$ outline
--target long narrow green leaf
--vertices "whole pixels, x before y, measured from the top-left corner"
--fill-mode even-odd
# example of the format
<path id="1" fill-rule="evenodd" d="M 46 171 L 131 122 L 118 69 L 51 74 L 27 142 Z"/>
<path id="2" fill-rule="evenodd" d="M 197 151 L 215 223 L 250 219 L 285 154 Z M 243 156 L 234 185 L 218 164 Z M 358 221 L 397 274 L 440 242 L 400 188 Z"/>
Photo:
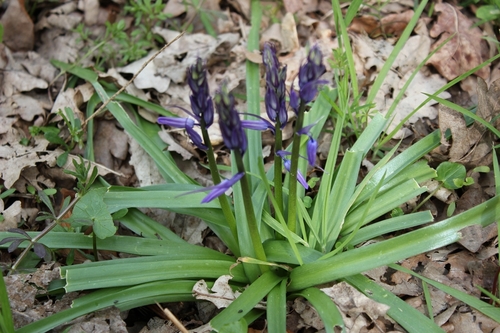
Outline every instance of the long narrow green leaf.
<path id="1" fill-rule="evenodd" d="M 157 239 L 115 235 L 105 239 L 97 239 L 96 243 L 98 250 L 103 250 L 120 252 L 143 256 L 167 255 L 170 259 L 180 259 L 199 258 L 234 261 L 233 258 L 211 249 L 182 242 L 175 242 L 167 240 L 161 240 Z M 93 249 L 93 240 L 92 236 L 67 232 L 59 232 L 51 231 L 40 240 L 40 243 L 52 249 L 60 249 L 64 248 L 75 249 Z M 0 240 L 17 234 L 6 232 L 0 232 Z M 28 232 L 28 234 L 32 239 L 40 233 L 36 232 Z M 26 241 L 20 244 L 19 248 L 25 248 L 29 243 Z M 0 248 L 7 248 L 9 244 L 2 244 Z"/>
<path id="2" fill-rule="evenodd" d="M 406 43 L 418 21 L 428 1 L 429 0 L 423 0 L 415 10 L 415 14 L 414 14 L 403 32 L 397 42 L 388 58 L 387 58 L 374 83 L 373 83 L 365 103 L 368 104 L 372 104 L 377 93 L 380 89 L 392 66 L 397 57 L 400 53 Z"/>
<path id="3" fill-rule="evenodd" d="M 154 220 L 148 217 L 148 216 L 137 209 L 131 208 L 127 210 L 127 214 L 119 219 L 120 223 L 127 228 L 132 231 L 141 236 L 148 238 L 167 240 L 173 242 L 177 242 L 184 243 L 185 241 L 172 231 L 168 228 Z"/>
<path id="4" fill-rule="evenodd" d="M 371 194 L 371 190 L 375 188 L 378 183 L 383 176 L 386 182 L 388 182 L 398 175 L 399 175 L 402 170 L 414 163 L 440 144 L 441 135 L 439 131 L 435 131 L 406 149 L 380 169 L 372 178 L 365 188 L 363 192 L 357 200 L 356 202 L 358 203 L 367 199 Z"/>
<path id="5" fill-rule="evenodd" d="M 150 256 L 148 257 L 119 259 L 110 261 L 90 263 L 67 267 L 61 270 L 61 276 L 66 279 L 66 283 L 65 288 L 67 292 L 92 289 L 120 286 L 127 286 L 156 281 L 165 281 L 179 279 L 196 279 L 200 278 L 208 279 L 212 278 L 215 279 L 223 275 L 232 274 L 234 282 L 249 282 L 243 272 L 241 265 L 233 266 L 234 262 L 223 260 L 187 259 L 177 260 L 173 260 L 167 256 Z"/>
<path id="6" fill-rule="evenodd" d="M 431 320 L 420 312 L 398 297 L 380 286 L 366 277 L 360 274 L 342 278 L 348 283 L 355 287 L 368 297 L 380 303 L 388 305 L 390 307 L 387 314 L 410 333 L 443 333 L 444 331 Z"/>
<path id="7" fill-rule="evenodd" d="M 392 218 L 377 222 L 360 229 L 349 243 L 349 245 L 354 246 L 368 240 L 373 239 L 382 235 L 401 230 L 407 229 L 434 221 L 432 215 L 429 211 L 424 211 Z M 348 236 L 339 239 L 339 242 L 343 242 Z"/>
<path id="8" fill-rule="evenodd" d="M 279 277 L 271 271 L 267 271 L 251 284 L 248 287 L 243 293 L 224 310 L 211 320 L 211 325 L 214 329 L 218 329 L 226 324 L 238 321 L 257 305 L 278 283 L 284 279 L 283 277 Z"/>
<path id="9" fill-rule="evenodd" d="M 35 332 L 40 333 L 46 332 L 58 326 L 68 322 L 83 315 L 109 307 L 114 306 L 123 311 L 127 310 L 131 308 L 138 307 L 157 302 L 169 302 L 190 301 L 194 300 L 192 294 L 192 288 L 196 281 L 162 281 L 143 284 L 138 286 L 123 288 L 112 288 L 98 291 L 82 297 L 74 301 L 73 307 L 62 311 L 18 329 L 15 333 L 31 333 Z"/>
<path id="10" fill-rule="evenodd" d="M 418 274 L 406 268 L 395 264 L 391 264 L 393 265 L 388 265 L 392 268 L 414 276 L 439 289 L 459 300 L 465 303 L 486 315 L 492 319 L 500 323 L 500 309 L 494 306 L 484 302 L 474 296 L 470 295 L 466 293 L 441 283 L 435 281 Z"/>
<path id="11" fill-rule="evenodd" d="M 286 326 L 287 308 L 286 304 L 287 300 L 286 293 L 286 287 L 287 281 L 283 280 L 279 284 L 274 287 L 269 293 L 267 297 L 267 318 L 268 332 L 286 332 Z"/>
<path id="12" fill-rule="evenodd" d="M 345 330 L 345 326 L 340 312 L 335 304 L 331 299 L 331 298 L 317 288 L 312 287 L 301 291 L 293 295 L 301 296 L 307 299 L 316 310 L 317 311 L 325 326 L 325 331 L 328 333 L 334 333 L 336 328 L 341 328 L 343 333 Z"/>
<path id="13" fill-rule="evenodd" d="M 1 276 L 0 279 L 0 327 L 2 330 L 2 332 L 9 333 L 14 333 L 14 325 L 8 296 L 5 283 L 3 276 Z"/>
<path id="14" fill-rule="evenodd" d="M 424 94 L 440 103 L 441 104 L 446 106 L 458 112 L 463 114 L 463 115 L 471 118 L 478 122 L 487 128 L 494 134 L 499 138 L 500 138 L 500 131 L 497 129 L 490 123 L 484 119 L 478 116 L 472 112 L 454 103 L 433 95 L 428 94 L 424 93 Z"/>
<path id="15" fill-rule="evenodd" d="M 347 215 L 345 221 L 344 225 L 341 231 L 341 235 L 343 236 L 353 231 L 360 218 L 366 215 L 363 225 L 379 217 L 395 208 L 416 197 L 426 191 L 426 187 L 420 187 L 414 180 L 410 179 L 399 186 L 383 193 L 375 198 L 373 205 L 368 208 L 367 214 L 365 211 L 366 207 L 369 203 L 367 202 L 360 205 Z"/>
<path id="16" fill-rule="evenodd" d="M 453 243 L 459 240 L 461 236 L 460 230 L 468 226 L 477 224 L 485 227 L 500 218 L 500 197 L 495 197 L 463 213 L 432 225 L 377 243 L 347 251 L 328 259 L 312 262 L 296 268 L 291 272 L 289 291 L 299 290 L 360 273 L 379 266 L 388 264 Z"/>
<path id="17" fill-rule="evenodd" d="M 323 245 L 329 251 L 335 243 L 344 223 L 345 217 L 350 208 L 348 204 L 354 191 L 358 177 L 358 172 L 361 165 L 361 161 L 364 155 L 362 151 L 347 151 L 344 156 L 338 174 L 331 191 L 329 201 L 325 213 L 323 223 L 325 225 L 323 233 L 321 236 Z"/>

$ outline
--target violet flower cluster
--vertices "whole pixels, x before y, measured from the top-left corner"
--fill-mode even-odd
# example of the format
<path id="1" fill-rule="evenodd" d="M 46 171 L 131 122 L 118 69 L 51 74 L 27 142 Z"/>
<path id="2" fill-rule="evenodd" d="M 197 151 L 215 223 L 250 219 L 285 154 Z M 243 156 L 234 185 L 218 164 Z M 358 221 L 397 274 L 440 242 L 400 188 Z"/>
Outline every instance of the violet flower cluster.
<path id="1" fill-rule="evenodd" d="M 219 116 L 219 125 L 225 146 L 238 154 L 240 158 L 245 154 L 248 144 L 244 129 L 277 131 L 282 129 L 287 123 L 286 91 L 285 84 L 287 67 L 280 64 L 277 56 L 275 47 L 269 43 L 265 43 L 263 51 L 263 61 L 266 71 L 266 87 L 265 102 L 266 112 L 269 118 L 274 124 L 267 120 L 255 115 L 260 120 L 242 120 L 235 106 L 235 98 L 228 90 L 227 85 L 223 84 L 215 94 L 213 102 L 209 92 L 206 69 L 201 59 L 197 59 L 196 63 L 189 68 L 187 72 L 188 83 L 192 93 L 190 99 L 192 112 L 185 110 L 191 117 L 186 118 L 158 117 L 158 123 L 173 127 L 184 128 L 195 145 L 202 150 L 207 149 L 199 134 L 194 130 L 194 126 L 200 126 L 203 130 L 212 125 L 214 117 L 214 104 Z M 306 62 L 299 69 L 299 92 L 294 91 L 293 85 L 289 95 L 290 100 L 289 105 L 297 115 L 305 110 L 305 105 L 313 100 L 317 93 L 320 86 L 327 82 L 319 79 L 326 69 L 322 62 L 322 55 L 319 47 L 313 46 L 309 51 Z M 204 203 L 209 202 L 223 194 L 244 177 L 245 171 L 239 169 L 237 174 L 216 185 L 191 192 L 210 191 L 208 195 L 201 201 Z M 312 137 L 309 130 L 316 124 L 313 124 L 298 130 L 296 134 L 309 136 L 307 147 L 307 159 L 310 165 L 314 165 L 317 146 L 317 142 Z M 289 173 L 291 168 L 290 152 L 279 150 L 275 153 L 282 159 L 285 168 Z M 297 172 L 297 181 L 307 189 L 308 185 L 304 176 Z"/>
<path id="2" fill-rule="evenodd" d="M 159 117 L 157 121 L 159 124 L 177 128 L 181 128 L 185 129 L 194 145 L 203 150 L 207 149 L 200 135 L 194 130 L 194 126 L 201 126 L 205 129 L 209 128 L 213 123 L 214 115 L 213 103 L 210 94 L 208 86 L 206 69 L 203 63 L 202 59 L 198 58 L 195 64 L 189 67 L 187 71 L 187 76 L 188 84 L 191 90 L 190 101 L 192 112 L 183 109 L 185 112 L 192 116 L 192 118 L 188 117 L 184 118 L 174 117 L 167 117 L 163 116 Z"/>

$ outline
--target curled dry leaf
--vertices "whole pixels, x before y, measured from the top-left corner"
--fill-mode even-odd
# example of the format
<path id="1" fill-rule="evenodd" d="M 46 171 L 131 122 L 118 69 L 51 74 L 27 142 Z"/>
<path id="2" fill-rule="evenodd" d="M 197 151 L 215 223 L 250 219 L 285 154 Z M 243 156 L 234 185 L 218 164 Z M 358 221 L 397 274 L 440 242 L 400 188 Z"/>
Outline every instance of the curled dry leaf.
<path id="1" fill-rule="evenodd" d="M 489 52 L 487 43 L 483 38 L 481 30 L 477 27 L 473 27 L 473 22 L 450 3 L 437 3 L 434 8 L 439 18 L 430 31 L 430 36 L 434 38 L 440 37 L 432 46 L 432 51 L 439 46 L 448 38 L 453 35 L 450 41 L 440 49 L 429 59 L 428 63 L 434 66 L 446 79 L 451 80 L 471 69 L 477 66 L 487 59 Z M 485 79 L 489 78 L 489 65 L 477 71 L 475 74 Z"/>

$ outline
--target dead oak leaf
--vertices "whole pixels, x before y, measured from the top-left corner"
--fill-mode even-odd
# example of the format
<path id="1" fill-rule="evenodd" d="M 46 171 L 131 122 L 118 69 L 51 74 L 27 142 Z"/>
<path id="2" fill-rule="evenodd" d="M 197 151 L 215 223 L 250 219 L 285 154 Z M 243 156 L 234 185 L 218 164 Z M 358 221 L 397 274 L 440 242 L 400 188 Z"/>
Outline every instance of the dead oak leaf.
<path id="1" fill-rule="evenodd" d="M 432 65 L 438 70 L 441 75 L 450 80 L 481 64 L 488 56 L 488 47 L 486 42 L 482 38 L 482 31 L 477 27 L 472 27 L 473 22 L 459 11 L 457 8 L 447 3 L 439 3 L 435 5 L 435 10 L 438 14 L 438 19 L 430 31 L 430 36 L 434 38 L 439 37 L 438 41 L 431 46 L 433 51 L 448 38 L 454 35 L 448 42 L 431 57 L 427 63 Z M 485 79 L 489 77 L 489 65 L 477 71 L 475 74 Z"/>

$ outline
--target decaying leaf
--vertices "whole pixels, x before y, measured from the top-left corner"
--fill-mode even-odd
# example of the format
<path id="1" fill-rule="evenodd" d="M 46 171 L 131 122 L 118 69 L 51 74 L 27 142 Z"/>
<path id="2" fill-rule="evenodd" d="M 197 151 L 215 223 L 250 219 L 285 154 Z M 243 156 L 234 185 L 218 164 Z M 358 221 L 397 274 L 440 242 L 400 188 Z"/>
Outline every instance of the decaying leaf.
<path id="1" fill-rule="evenodd" d="M 206 300 L 211 302 L 218 308 L 225 308 L 229 306 L 240 294 L 238 291 L 234 292 L 228 282 L 232 277 L 229 275 L 223 275 L 216 280 L 210 291 L 205 281 L 203 280 L 198 281 L 193 287 L 193 296 L 197 299 L 202 300 Z M 265 306 L 262 304 L 258 304 L 255 308 L 265 309 Z"/>
<path id="2" fill-rule="evenodd" d="M 481 30 L 477 27 L 473 27 L 473 22 L 450 3 L 436 3 L 434 9 L 438 16 L 437 21 L 430 31 L 430 36 L 434 38 L 440 37 L 432 46 L 432 51 L 440 45 L 449 37 L 453 36 L 449 42 L 440 49 L 429 59 L 428 63 L 434 66 L 446 79 L 451 80 L 471 69 L 477 66 L 487 59 L 489 54 L 487 42 L 483 38 Z M 474 73 L 486 80 L 489 76 L 489 64 Z"/>
<path id="3" fill-rule="evenodd" d="M 463 115 L 452 109 L 442 105 L 439 105 L 439 124 L 442 135 L 441 143 L 446 146 L 449 146 L 449 158 L 451 162 L 459 162 L 471 168 L 481 165 L 489 165 L 492 160 L 490 132 L 484 126 L 476 122 L 472 126 L 467 127 Z M 478 78 L 478 105 L 476 115 L 488 121 L 491 120 L 492 116 L 499 113 L 498 101 L 495 101 L 495 97 L 498 93 L 497 83 L 488 91 L 484 82 L 481 78 Z M 444 134 L 449 128 L 451 132 L 453 140 L 451 144 L 446 141 Z"/>
<path id="4" fill-rule="evenodd" d="M 320 289 L 332 299 L 339 308 L 347 328 L 354 330 L 361 325 L 368 325 L 369 322 L 366 320 L 365 315 L 369 317 L 372 320 L 386 317 L 386 312 L 390 309 L 387 305 L 375 302 L 350 285 L 345 282 L 340 282 L 331 287 Z"/>

